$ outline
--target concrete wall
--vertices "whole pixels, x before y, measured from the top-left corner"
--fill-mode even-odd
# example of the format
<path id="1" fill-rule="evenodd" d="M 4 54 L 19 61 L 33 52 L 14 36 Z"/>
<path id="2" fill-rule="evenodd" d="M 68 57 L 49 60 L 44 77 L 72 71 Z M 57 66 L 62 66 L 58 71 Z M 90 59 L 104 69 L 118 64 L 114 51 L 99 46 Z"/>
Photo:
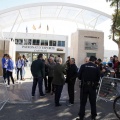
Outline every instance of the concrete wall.
<path id="1" fill-rule="evenodd" d="M 6 39 L 8 40 L 0 39 L 0 59 L 1 61 L 4 54 L 8 54 L 12 57 L 13 61 L 15 57 L 15 45 L 13 41 Z M 1 77 L 3 72 L 2 71 L 2 64 L 0 61 L 0 75 Z"/>
<path id="2" fill-rule="evenodd" d="M 82 64 L 84 63 L 84 60 L 86 56 L 87 58 L 87 53 L 95 53 L 97 58 L 99 58 L 103 59 L 104 57 L 104 33 L 100 31 L 83 30 L 82 30 L 77 30 L 76 32 L 72 34 L 71 39 L 71 57 L 74 57 L 76 59 L 76 63 L 78 67 Z M 98 47 L 96 48 L 98 49 L 85 49 L 85 44 L 86 42 L 95 43 L 96 43 Z"/>

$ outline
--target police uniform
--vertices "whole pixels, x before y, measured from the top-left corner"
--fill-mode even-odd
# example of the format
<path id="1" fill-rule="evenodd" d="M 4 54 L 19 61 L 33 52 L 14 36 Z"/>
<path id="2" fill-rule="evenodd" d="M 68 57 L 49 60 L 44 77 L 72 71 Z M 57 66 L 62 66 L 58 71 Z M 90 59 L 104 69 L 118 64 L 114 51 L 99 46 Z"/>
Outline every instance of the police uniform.
<path id="1" fill-rule="evenodd" d="M 79 114 L 80 119 L 77 120 L 83 120 L 85 113 L 85 108 L 87 100 L 88 95 L 89 97 L 89 99 L 91 107 L 91 116 L 93 120 L 94 120 L 97 115 L 96 108 L 96 88 L 98 84 L 100 77 L 100 71 L 98 67 L 92 62 L 91 61 L 85 64 L 81 65 L 79 72 L 78 77 L 81 81 L 81 85 L 80 89 L 81 87 L 80 94 L 80 110 L 78 116 Z"/>

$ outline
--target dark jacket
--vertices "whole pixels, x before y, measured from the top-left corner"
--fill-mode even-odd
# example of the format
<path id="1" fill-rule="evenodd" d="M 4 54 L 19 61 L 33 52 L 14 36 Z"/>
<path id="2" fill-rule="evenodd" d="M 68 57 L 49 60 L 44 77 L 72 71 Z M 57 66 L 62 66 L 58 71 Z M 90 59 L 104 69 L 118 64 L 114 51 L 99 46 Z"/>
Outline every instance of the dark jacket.
<path id="1" fill-rule="evenodd" d="M 64 85 L 65 81 L 64 74 L 65 70 L 65 66 L 58 63 L 56 63 L 56 65 L 54 67 L 54 73 L 53 82 L 51 82 L 55 85 Z"/>
<path id="2" fill-rule="evenodd" d="M 95 63 L 89 62 L 88 63 L 81 65 L 78 75 L 78 77 L 81 81 L 81 82 L 85 81 L 83 82 L 90 81 L 95 82 L 99 82 L 100 78 L 100 71 L 98 67 L 96 66 L 98 65 L 93 64 Z"/>
<path id="3" fill-rule="evenodd" d="M 55 62 L 51 63 L 49 63 L 48 66 L 48 77 L 53 77 L 53 71 L 54 73 L 53 69 L 55 65 Z"/>
<path id="4" fill-rule="evenodd" d="M 77 75 L 78 68 L 77 67 L 75 64 L 71 64 L 67 72 L 67 75 L 66 82 L 69 82 L 69 80 L 76 79 Z"/>
<path id="5" fill-rule="evenodd" d="M 31 72 L 34 78 L 35 77 L 45 77 L 45 66 L 44 62 L 40 59 L 36 59 L 38 60 L 33 61 L 31 65 Z"/>

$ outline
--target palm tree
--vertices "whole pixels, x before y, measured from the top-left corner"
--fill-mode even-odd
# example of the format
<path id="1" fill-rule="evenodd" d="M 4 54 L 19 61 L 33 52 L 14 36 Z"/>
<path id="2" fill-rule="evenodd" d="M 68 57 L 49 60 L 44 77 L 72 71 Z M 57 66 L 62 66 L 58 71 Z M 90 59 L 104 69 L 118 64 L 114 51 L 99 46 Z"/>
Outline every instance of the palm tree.
<path id="1" fill-rule="evenodd" d="M 106 2 L 111 2 L 110 6 L 115 8 L 115 10 L 113 14 L 112 13 L 113 19 L 112 20 L 113 22 L 111 28 L 111 33 L 113 34 L 110 35 L 110 39 L 111 37 L 113 41 L 118 45 L 119 53 L 118 57 L 120 60 L 120 11 L 119 6 L 120 0 L 106 0 Z"/>

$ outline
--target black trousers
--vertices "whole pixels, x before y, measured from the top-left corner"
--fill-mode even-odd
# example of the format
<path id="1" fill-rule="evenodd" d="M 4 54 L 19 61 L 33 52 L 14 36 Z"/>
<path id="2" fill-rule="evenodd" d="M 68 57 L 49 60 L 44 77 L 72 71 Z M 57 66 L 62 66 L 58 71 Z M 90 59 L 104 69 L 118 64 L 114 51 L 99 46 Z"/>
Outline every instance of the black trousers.
<path id="1" fill-rule="evenodd" d="M 7 77 L 7 73 L 6 68 L 3 68 L 3 75 L 4 81 Z"/>
<path id="2" fill-rule="evenodd" d="M 13 75 L 13 73 L 9 71 L 7 71 L 7 73 L 8 85 L 10 85 L 10 78 L 11 78 L 13 85 L 14 83 L 14 81 L 12 73 Z"/>
<path id="3" fill-rule="evenodd" d="M 20 71 L 21 81 L 22 79 L 22 68 L 17 68 L 17 81 L 19 78 L 19 73 Z"/>
<path id="4" fill-rule="evenodd" d="M 77 79 L 72 79 L 74 80 L 68 80 L 68 91 L 69 99 L 69 103 L 74 104 L 74 90 L 75 80 Z"/>
<path id="5" fill-rule="evenodd" d="M 59 105 L 59 101 L 61 96 L 62 88 L 63 90 L 63 85 L 54 85 L 55 89 L 55 105 Z"/>
<path id="6" fill-rule="evenodd" d="M 51 92 L 51 88 L 52 88 L 52 92 L 54 92 L 54 88 L 55 89 L 53 84 L 52 83 L 53 77 L 48 77 L 48 92 Z"/>
<path id="7" fill-rule="evenodd" d="M 43 83 L 43 78 L 41 77 L 35 78 L 34 76 L 33 81 L 32 92 L 32 96 L 36 95 L 35 94 L 37 84 L 38 84 L 39 92 L 39 93 L 42 97 L 43 93 L 43 85 L 42 87 Z"/>
<path id="8" fill-rule="evenodd" d="M 97 116 L 96 107 L 96 89 L 94 87 L 90 86 L 86 86 L 80 89 L 80 110 L 78 115 L 82 118 L 84 117 L 85 113 L 85 108 L 87 101 L 88 96 L 89 98 L 89 100 L 91 108 L 91 115 L 93 118 Z"/>

